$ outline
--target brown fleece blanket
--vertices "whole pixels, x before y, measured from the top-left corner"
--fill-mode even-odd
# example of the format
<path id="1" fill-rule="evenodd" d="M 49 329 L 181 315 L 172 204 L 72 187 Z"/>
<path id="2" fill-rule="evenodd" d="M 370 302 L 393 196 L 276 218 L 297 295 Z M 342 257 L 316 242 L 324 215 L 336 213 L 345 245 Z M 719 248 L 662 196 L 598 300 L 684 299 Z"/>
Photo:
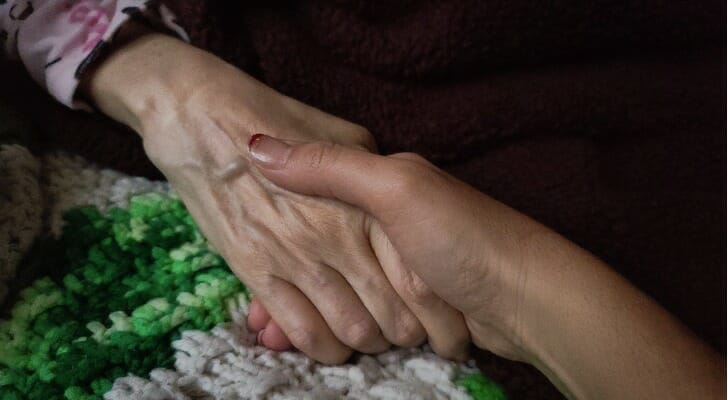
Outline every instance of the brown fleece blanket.
<path id="1" fill-rule="evenodd" d="M 377 139 L 382 152 L 416 151 L 488 194 L 536 218 L 601 257 L 670 310 L 708 342 L 725 353 L 726 263 L 725 254 L 726 226 L 725 35 L 725 2 L 714 0 L 691 2 L 668 0 L 582 2 L 577 0 L 515 1 L 312 1 L 232 2 L 176 0 L 168 2 L 190 33 L 194 44 L 210 50 L 287 95 L 366 126 Z M 160 176 L 146 160 L 136 137 L 98 115 L 67 112 L 42 95 L 25 93 L 28 83 L 20 79 L 11 86 L 24 107 L 41 107 L 48 145 L 71 149 L 96 162 L 135 174 Z M 557 392 L 531 368 L 482 353 L 478 356 L 487 375 L 503 383 L 513 398 L 559 398 Z"/>

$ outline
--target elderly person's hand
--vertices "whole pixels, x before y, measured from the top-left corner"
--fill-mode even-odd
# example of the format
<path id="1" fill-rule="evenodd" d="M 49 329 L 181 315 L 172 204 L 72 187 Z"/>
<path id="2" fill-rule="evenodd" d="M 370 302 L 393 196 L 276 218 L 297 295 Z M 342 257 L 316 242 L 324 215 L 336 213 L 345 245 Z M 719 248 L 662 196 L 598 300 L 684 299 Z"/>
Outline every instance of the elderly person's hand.
<path id="1" fill-rule="evenodd" d="M 721 398 L 725 392 L 725 362 L 659 306 L 587 252 L 545 227 L 448 175 L 417 155 L 399 154 L 385 157 L 328 143 L 290 145 L 262 135 L 251 142 L 250 151 L 260 172 L 277 185 L 300 193 L 341 200 L 365 210 L 375 218 L 370 239 L 377 257 L 385 263 L 399 263 L 401 270 L 410 271 L 406 279 L 417 282 L 417 292 L 432 291 L 463 314 L 475 344 L 505 357 L 529 362 L 541 370 L 570 398 L 588 399 L 667 398 Z"/>
<path id="2" fill-rule="evenodd" d="M 381 265 L 370 244 L 370 237 L 376 234 L 369 216 L 358 209 L 337 201 L 300 196 L 271 184 L 248 164 L 247 145 L 251 131 L 273 132 L 280 138 L 302 140 L 324 140 L 363 150 L 374 150 L 373 138 L 364 128 L 312 108 L 276 92 L 210 54 L 167 36 L 150 33 L 135 38 L 112 54 L 98 67 L 85 86 L 87 95 L 99 109 L 136 130 L 142 137 L 147 155 L 169 180 L 208 239 L 280 324 L 257 320 L 251 321 L 261 333 L 258 338 L 269 347 L 283 349 L 289 345 L 287 338 L 298 348 L 317 360 L 329 363 L 343 362 L 354 350 L 379 353 L 392 345 L 415 346 L 425 340 L 426 332 L 416 316 L 421 295 L 391 284 L 384 272 L 405 275 L 394 266 Z M 433 296 L 427 302 L 441 311 L 426 315 L 450 326 L 447 330 L 430 330 L 430 338 L 445 356 L 463 358 L 469 338 L 461 314 Z"/>

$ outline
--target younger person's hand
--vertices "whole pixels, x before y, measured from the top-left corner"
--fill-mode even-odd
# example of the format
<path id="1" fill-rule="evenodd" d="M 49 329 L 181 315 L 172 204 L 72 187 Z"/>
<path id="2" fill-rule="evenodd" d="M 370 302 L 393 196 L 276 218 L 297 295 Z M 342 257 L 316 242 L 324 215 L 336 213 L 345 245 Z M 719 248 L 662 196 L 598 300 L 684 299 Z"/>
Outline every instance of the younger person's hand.
<path id="1" fill-rule="evenodd" d="M 528 275 L 527 264 L 518 258 L 527 253 L 523 249 L 537 236 L 550 234 L 548 229 L 444 173 L 418 155 L 406 153 L 383 157 L 320 142 L 292 146 L 262 135 L 251 143 L 251 152 L 261 173 L 277 185 L 300 193 L 338 199 L 362 208 L 376 218 L 370 229 L 370 242 L 381 265 L 398 266 L 393 272 L 385 270 L 394 287 L 404 288 L 421 308 L 418 316 L 428 331 L 442 329 L 437 320 L 426 316 L 432 304 L 425 302 L 434 294 L 464 314 L 474 344 L 508 358 L 523 360 L 519 323 L 523 296 Z M 258 304 L 254 303 L 252 311 L 256 318 L 262 313 Z"/>
<path id="2" fill-rule="evenodd" d="M 251 326 L 258 330 L 260 342 L 272 348 L 285 349 L 289 339 L 298 348 L 313 358 L 326 363 L 338 363 L 346 360 L 353 350 L 370 353 L 385 351 L 391 344 L 409 347 L 424 342 L 426 334 L 408 293 L 392 286 L 383 269 L 396 271 L 396 266 L 381 265 L 370 245 L 372 217 L 361 210 L 339 201 L 301 196 L 272 184 L 249 164 L 247 148 L 250 132 L 261 130 L 285 139 L 334 142 L 352 148 L 374 151 L 374 140 L 364 128 L 311 107 L 280 94 L 211 54 L 164 35 L 149 33 L 137 37 L 113 52 L 97 69 L 85 86 L 88 97 L 104 112 L 134 128 L 142 136 L 147 155 L 168 179 L 209 241 L 222 255 L 235 273 L 256 295 L 280 324 L 251 317 Z M 469 340 L 468 331 L 460 314 L 433 295 L 428 300 L 428 318 L 438 318 L 438 326 L 448 326 L 448 330 L 430 331 L 434 345 L 450 357 L 463 357 Z"/>
<path id="3" fill-rule="evenodd" d="M 658 305 L 589 253 L 538 223 L 479 192 L 438 169 L 417 155 L 407 154 L 380 156 L 327 143 L 314 143 L 292 146 L 268 137 L 262 137 L 252 143 L 250 152 L 263 175 L 280 186 L 300 193 L 338 199 L 365 210 L 376 219 L 370 239 L 380 263 L 400 265 L 406 275 L 387 275 L 396 287 L 403 278 L 414 293 L 434 293 L 463 314 L 475 344 L 503 356 L 528 362 L 542 371 L 568 398 L 589 399 L 642 399 L 725 398 L 725 361 Z"/>

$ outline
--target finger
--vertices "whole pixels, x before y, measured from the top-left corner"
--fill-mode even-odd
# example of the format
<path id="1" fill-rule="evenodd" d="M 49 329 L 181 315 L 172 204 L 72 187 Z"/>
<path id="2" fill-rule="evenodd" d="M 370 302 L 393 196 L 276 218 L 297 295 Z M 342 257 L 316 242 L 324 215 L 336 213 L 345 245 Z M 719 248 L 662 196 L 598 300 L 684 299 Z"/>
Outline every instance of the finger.
<path id="1" fill-rule="evenodd" d="M 283 331 L 275 321 L 271 319 L 267 324 L 263 330 L 261 330 L 258 336 L 258 343 L 269 349 L 277 351 L 283 351 L 288 350 L 293 346 L 290 342 Z"/>
<path id="2" fill-rule="evenodd" d="M 376 215 L 372 208 L 391 200 L 397 201 L 396 196 L 390 196 L 388 188 L 395 182 L 393 174 L 398 172 L 391 167 L 392 159 L 326 142 L 307 143 L 299 145 L 291 145 L 265 135 L 258 134 L 252 137 L 249 144 L 250 155 L 259 170 L 267 179 L 284 188 L 300 193 L 338 199 L 356 206 Z"/>
<path id="3" fill-rule="evenodd" d="M 431 164 L 427 160 L 418 154 L 409 152 L 405 152 L 401 153 L 397 153 L 391 154 L 387 157 L 394 158 L 404 160 L 412 162 L 417 163 L 424 166 L 428 166 Z"/>
<path id="4" fill-rule="evenodd" d="M 382 334 L 380 329 L 375 320 L 346 280 L 338 272 L 326 264 L 298 270 L 290 279 L 316 307 L 332 331 L 341 342 L 358 351 L 366 353 L 376 353 L 386 350 L 390 345 Z"/>
<path id="5" fill-rule="evenodd" d="M 343 344 L 331 331 L 319 312 L 304 294 L 291 284 L 279 278 L 272 278 L 266 285 L 266 294 L 272 296 L 265 296 L 260 290 L 258 295 L 260 300 L 294 347 L 316 360 L 328 364 L 340 364 L 347 360 L 351 353 L 351 349 Z"/>
<path id="6" fill-rule="evenodd" d="M 247 320 L 247 324 L 249 329 L 254 332 L 258 332 L 264 329 L 271 319 L 270 315 L 268 313 L 260 302 L 256 296 L 251 299 Z"/>
<path id="7" fill-rule="evenodd" d="M 286 350 L 293 347 L 283 331 L 276 322 L 272 320 L 268 313 L 255 295 L 251 300 L 248 317 L 248 326 L 251 331 L 258 333 L 257 338 L 258 343 L 272 350 L 281 351 Z"/>
<path id="8" fill-rule="evenodd" d="M 354 264 L 357 268 L 341 268 L 341 273 L 379 326 L 383 335 L 390 343 L 404 347 L 412 347 L 423 343 L 426 338 L 426 332 L 418 320 L 399 296 L 386 277 L 368 242 L 366 242 L 366 246 L 346 253 L 346 260 L 340 260 L 336 262 Z"/>
<path id="9" fill-rule="evenodd" d="M 404 265 L 395 249 L 376 222 L 371 226 L 370 241 L 373 249 L 387 277 L 400 297 L 414 314 L 427 332 L 428 341 L 434 352 L 443 357 L 450 359 L 463 360 L 467 359 L 467 352 L 470 341 L 470 334 L 462 314 L 437 296 L 418 275 Z"/>

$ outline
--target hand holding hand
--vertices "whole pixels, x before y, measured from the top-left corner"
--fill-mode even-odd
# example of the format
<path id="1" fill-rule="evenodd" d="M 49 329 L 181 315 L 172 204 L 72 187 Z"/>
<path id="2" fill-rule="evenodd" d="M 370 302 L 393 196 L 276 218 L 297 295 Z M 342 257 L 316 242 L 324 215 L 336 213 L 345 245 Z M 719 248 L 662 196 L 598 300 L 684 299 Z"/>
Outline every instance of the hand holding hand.
<path id="1" fill-rule="evenodd" d="M 410 293 L 390 283 L 388 274 L 402 274 L 397 266 L 380 262 L 371 247 L 372 218 L 361 210 L 338 201 L 297 195 L 270 183 L 248 164 L 247 145 L 251 131 L 262 130 L 286 139 L 328 141 L 363 150 L 374 150 L 374 141 L 365 129 L 281 95 L 210 54 L 163 35 L 147 34 L 118 49 L 98 68 L 88 86 L 88 93 L 101 110 L 132 127 L 142 136 L 147 155 L 169 180 L 208 239 L 223 256 L 233 270 L 253 291 L 279 324 L 257 321 L 261 340 L 271 348 L 285 348 L 288 338 L 298 348 L 317 360 L 329 363 L 343 362 L 355 350 L 363 352 L 380 352 L 392 345 L 411 346 L 421 343 L 426 335 Z M 469 338 L 462 316 L 430 293 L 427 299 L 429 324 L 449 328 L 427 331 L 436 348 L 448 357 L 463 357 Z M 418 294 L 417 301 L 424 301 L 425 295 Z"/>
<path id="2" fill-rule="evenodd" d="M 300 193 L 338 199 L 366 210 L 377 222 L 371 242 L 380 261 L 394 259 L 414 275 L 419 287 L 428 288 L 463 314 L 475 344 L 503 356 L 528 362 L 540 369 L 570 398 L 591 399 L 658 398 L 721 398 L 725 392 L 725 362 L 657 304 L 587 252 L 540 224 L 473 189 L 413 154 L 397 154 L 384 157 L 325 143 L 312 143 L 293 146 L 262 135 L 251 144 L 250 152 L 262 174 L 278 185 Z"/>
<path id="3" fill-rule="evenodd" d="M 292 146 L 262 135 L 251 141 L 251 152 L 261 173 L 278 185 L 299 193 L 337 199 L 364 209 L 375 218 L 370 229 L 370 240 L 375 253 L 383 265 L 399 265 L 400 274 L 387 274 L 394 286 L 407 288 L 414 298 L 432 298 L 432 293 L 463 313 L 473 341 L 477 345 L 509 358 L 523 360 L 519 324 L 524 286 L 528 274 L 527 263 L 516 262 L 531 238 L 549 234 L 549 230 L 521 214 L 487 197 L 441 171 L 418 155 L 406 153 L 383 157 L 320 142 Z M 428 304 L 423 304 L 422 314 L 426 314 Z M 421 321 L 428 319 L 418 314 Z"/>

